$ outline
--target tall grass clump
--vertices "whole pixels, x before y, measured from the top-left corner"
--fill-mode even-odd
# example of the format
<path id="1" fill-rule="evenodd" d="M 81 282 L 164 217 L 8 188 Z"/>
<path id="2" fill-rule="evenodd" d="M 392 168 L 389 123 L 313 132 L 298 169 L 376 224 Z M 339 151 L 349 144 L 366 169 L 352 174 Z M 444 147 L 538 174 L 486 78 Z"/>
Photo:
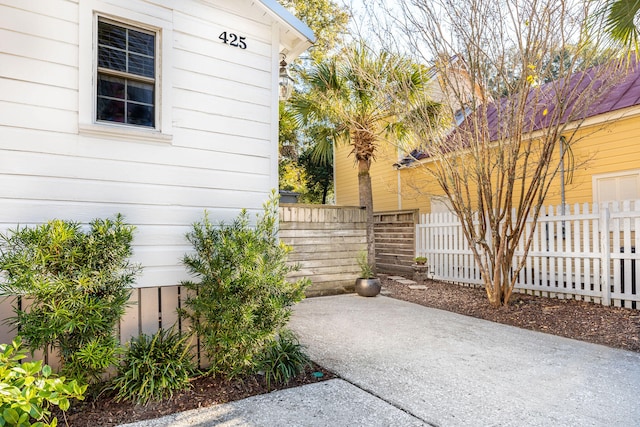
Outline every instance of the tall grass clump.
<path id="1" fill-rule="evenodd" d="M 158 401 L 172 397 L 174 392 L 184 390 L 190 387 L 189 379 L 195 368 L 189 349 L 188 341 L 189 335 L 182 335 L 173 329 L 161 330 L 150 336 L 144 334 L 132 339 L 129 343 L 122 362 L 119 367 L 117 376 L 114 380 L 110 388 L 116 392 L 116 401 L 131 401 L 137 404 L 146 404 L 152 401 Z"/>

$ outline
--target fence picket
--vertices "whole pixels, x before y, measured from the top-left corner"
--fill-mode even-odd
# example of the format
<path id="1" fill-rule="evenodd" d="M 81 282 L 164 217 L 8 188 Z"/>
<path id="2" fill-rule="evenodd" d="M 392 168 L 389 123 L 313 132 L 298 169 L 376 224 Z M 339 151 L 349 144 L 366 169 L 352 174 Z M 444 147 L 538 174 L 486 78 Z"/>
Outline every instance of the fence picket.
<path id="1" fill-rule="evenodd" d="M 133 289 L 129 301 L 130 305 L 126 308 L 125 312 L 120 321 L 120 342 L 124 344 L 133 338 L 137 337 L 140 333 L 139 294 L 139 289 Z"/>
<path id="2" fill-rule="evenodd" d="M 161 315 L 161 325 L 163 329 L 168 329 L 175 325 L 178 329 L 178 314 L 177 312 L 179 296 L 179 286 L 168 286 L 160 288 L 161 293 L 160 297 L 161 307 L 160 305 Z"/>
<path id="3" fill-rule="evenodd" d="M 621 229 L 620 218 L 616 215 L 618 212 L 618 204 L 610 204 L 611 214 L 611 227 L 613 232 L 612 237 L 613 248 L 611 250 L 611 257 L 614 277 L 621 277 L 621 262 L 620 249 L 621 241 L 620 237 Z M 611 282 L 612 288 L 612 294 L 611 296 L 614 306 L 619 307 L 621 306 L 621 300 L 615 297 L 621 293 L 621 280 L 615 280 Z"/>
<path id="4" fill-rule="evenodd" d="M 640 201 L 622 203 L 612 203 L 602 209 L 596 204 L 576 204 L 572 206 L 542 207 L 536 226 L 529 220 L 525 226 L 525 233 L 519 242 L 513 262 L 514 269 L 524 255 L 526 236 L 531 236 L 531 243 L 523 269 L 518 273 L 516 288 L 521 291 L 560 298 L 571 298 L 624 307 L 639 308 L 640 296 L 635 285 L 640 281 L 640 270 L 635 267 L 640 258 L 634 249 L 640 246 L 640 233 L 635 232 L 640 228 Z M 471 284 L 482 283 L 480 274 L 467 241 L 464 237 L 461 224 L 453 214 L 438 214 L 422 214 L 420 224 L 416 224 L 416 255 L 428 256 L 436 278 L 447 281 Z M 489 243 L 491 236 L 486 236 Z"/>
<path id="5" fill-rule="evenodd" d="M 13 307 L 17 304 L 16 297 L 8 296 L 0 296 L 0 313 L 3 313 L 4 320 L 14 315 Z M 4 321 L 0 321 L 0 343 L 10 344 L 16 334 L 14 327 Z"/>
<path id="6" fill-rule="evenodd" d="M 582 252 L 581 245 L 581 231 L 580 229 L 582 224 L 580 220 L 581 215 L 580 206 L 577 202 L 574 206 L 574 215 L 576 216 L 576 220 L 572 221 L 573 229 L 573 252 L 578 253 Z M 574 266 L 574 275 L 571 277 L 572 287 L 576 292 L 583 291 L 581 286 L 582 280 L 581 278 L 584 271 L 581 258 L 577 257 L 573 258 Z M 581 299 L 576 296 L 576 299 Z"/>
<path id="7" fill-rule="evenodd" d="M 634 230 L 635 240 L 634 238 L 635 245 L 634 247 L 635 251 L 635 255 L 636 259 L 638 259 L 640 248 L 640 200 L 634 202 Z M 635 299 L 632 308 L 640 308 L 638 303 L 639 299 L 638 284 L 640 284 L 640 266 L 635 265 L 635 275 L 633 276 L 632 289 L 632 294 Z"/>
<path id="8" fill-rule="evenodd" d="M 565 232 L 565 250 L 568 254 L 575 253 L 579 253 L 579 247 L 577 252 L 574 241 L 579 239 L 579 233 L 576 238 L 575 229 L 575 218 L 577 218 L 579 214 L 574 207 L 567 205 L 565 218 L 567 219 L 563 221 L 563 228 Z M 567 257 L 565 260 L 565 277 L 566 289 L 575 292 L 575 282 L 574 271 L 575 265 L 573 257 Z M 566 293 L 568 298 L 578 298 L 576 294 Z"/>
<path id="9" fill-rule="evenodd" d="M 160 320 L 159 315 L 160 311 L 159 292 L 159 288 L 141 288 L 140 290 L 139 302 L 140 324 L 141 332 L 147 335 L 152 335 L 157 332 L 160 326 Z"/>

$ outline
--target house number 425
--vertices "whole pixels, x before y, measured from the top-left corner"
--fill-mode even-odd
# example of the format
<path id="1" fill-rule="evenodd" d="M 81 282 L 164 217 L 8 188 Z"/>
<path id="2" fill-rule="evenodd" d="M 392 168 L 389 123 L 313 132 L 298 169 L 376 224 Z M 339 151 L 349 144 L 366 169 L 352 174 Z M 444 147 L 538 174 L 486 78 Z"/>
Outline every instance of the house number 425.
<path id="1" fill-rule="evenodd" d="M 239 36 L 234 33 L 228 33 L 225 31 L 219 35 L 219 39 L 224 43 L 234 47 L 237 47 L 241 49 L 247 49 L 246 40 L 246 36 Z"/>

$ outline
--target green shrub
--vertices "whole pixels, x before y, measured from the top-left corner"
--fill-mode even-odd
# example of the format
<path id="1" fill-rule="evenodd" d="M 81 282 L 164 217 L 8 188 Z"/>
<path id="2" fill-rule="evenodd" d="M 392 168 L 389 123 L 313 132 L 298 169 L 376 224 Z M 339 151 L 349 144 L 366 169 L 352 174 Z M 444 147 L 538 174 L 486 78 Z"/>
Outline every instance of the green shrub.
<path id="1" fill-rule="evenodd" d="M 253 372 L 259 355 L 289 319 L 292 305 L 303 299 L 306 286 L 310 283 L 307 279 L 289 282 L 285 276 L 296 268 L 285 262 L 291 249 L 278 240 L 277 233 L 278 205 L 275 193 L 264 206 L 264 212 L 257 216 L 256 227 L 250 227 L 248 214 L 245 210 L 230 224 L 212 225 L 206 213 L 203 221 L 194 225 L 187 238 L 194 248 L 196 253 L 185 255 L 183 261 L 190 273 L 197 278 L 197 282 L 184 282 L 184 286 L 193 291 L 180 312 L 182 316 L 190 319 L 193 329 L 199 336 L 205 351 L 211 362 L 211 370 L 229 377 L 239 374 Z"/>
<path id="2" fill-rule="evenodd" d="M 122 363 L 119 368 L 117 376 L 114 380 L 111 388 L 117 391 L 116 401 L 132 401 L 139 404 L 146 404 L 153 400 L 159 401 L 167 397 L 172 397 L 174 392 L 187 389 L 190 385 L 189 379 L 194 370 L 194 366 L 187 342 L 188 336 L 181 336 L 178 331 L 170 330 L 160 330 L 150 337 L 144 334 L 132 340 L 129 344 Z"/>
<path id="3" fill-rule="evenodd" d="M 115 219 L 97 219 L 92 222 L 88 231 L 84 232 L 79 224 L 56 219 L 34 228 L 18 228 L 0 236 L 0 271 L 4 272 L 4 280 L 0 282 L 0 293 L 24 296 L 31 302 L 29 307 L 14 307 L 16 316 L 10 320 L 18 328 L 18 332 L 30 350 L 43 349 L 50 345 L 60 352 L 63 374 L 84 383 L 97 382 L 107 367 L 117 362 L 118 342 L 114 337 L 115 329 L 125 309 L 138 268 L 129 263 L 134 227 L 123 223 L 122 217 L 118 215 Z"/>
<path id="4" fill-rule="evenodd" d="M 294 333 L 286 328 L 280 331 L 278 338 L 268 344 L 257 366 L 258 370 L 263 372 L 267 386 L 270 390 L 272 382 L 278 384 L 286 384 L 293 378 L 304 371 L 305 367 L 309 365 L 310 361 Z"/>
<path id="5" fill-rule="evenodd" d="M 366 251 L 359 251 L 357 258 L 357 262 L 361 270 L 360 274 L 360 278 L 367 279 L 375 278 L 376 277 L 371 266 L 368 261 L 368 256 Z"/>
<path id="6" fill-rule="evenodd" d="M 40 427 L 57 425 L 57 418 L 50 419 L 51 413 L 48 409 L 53 405 L 58 406 L 64 411 L 68 410 L 71 398 L 82 399 L 87 386 L 79 386 L 76 381 L 66 382 L 64 377 L 58 378 L 51 374 L 51 368 L 39 361 L 20 363 L 26 356 L 26 351 L 21 349 L 21 342 L 19 337 L 10 345 L 0 343 L 0 426 L 36 426 Z"/>

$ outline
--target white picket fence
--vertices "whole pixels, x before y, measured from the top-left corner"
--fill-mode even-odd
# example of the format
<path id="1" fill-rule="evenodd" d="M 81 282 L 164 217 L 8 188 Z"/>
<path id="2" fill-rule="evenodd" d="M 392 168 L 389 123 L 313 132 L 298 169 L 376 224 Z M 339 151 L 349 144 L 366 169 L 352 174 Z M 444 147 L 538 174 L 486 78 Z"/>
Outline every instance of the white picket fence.
<path id="1" fill-rule="evenodd" d="M 640 293 L 635 284 L 640 285 L 640 253 L 635 253 L 640 246 L 640 207 L 640 200 L 598 206 L 586 204 L 561 207 L 550 207 L 542 210 L 535 229 L 532 244 L 525 262 L 525 266 L 519 273 L 516 286 L 517 290 L 538 295 L 561 298 L 572 298 L 628 308 L 640 308 Z M 482 285 L 482 280 L 467 242 L 463 235 L 461 225 L 457 217 L 451 213 L 421 214 L 420 224 L 416 225 L 416 256 L 427 256 L 433 278 L 456 283 Z M 522 238 L 514 260 L 514 266 L 521 260 L 524 253 L 524 242 Z M 526 225 L 528 234 L 534 224 L 530 220 Z"/>

